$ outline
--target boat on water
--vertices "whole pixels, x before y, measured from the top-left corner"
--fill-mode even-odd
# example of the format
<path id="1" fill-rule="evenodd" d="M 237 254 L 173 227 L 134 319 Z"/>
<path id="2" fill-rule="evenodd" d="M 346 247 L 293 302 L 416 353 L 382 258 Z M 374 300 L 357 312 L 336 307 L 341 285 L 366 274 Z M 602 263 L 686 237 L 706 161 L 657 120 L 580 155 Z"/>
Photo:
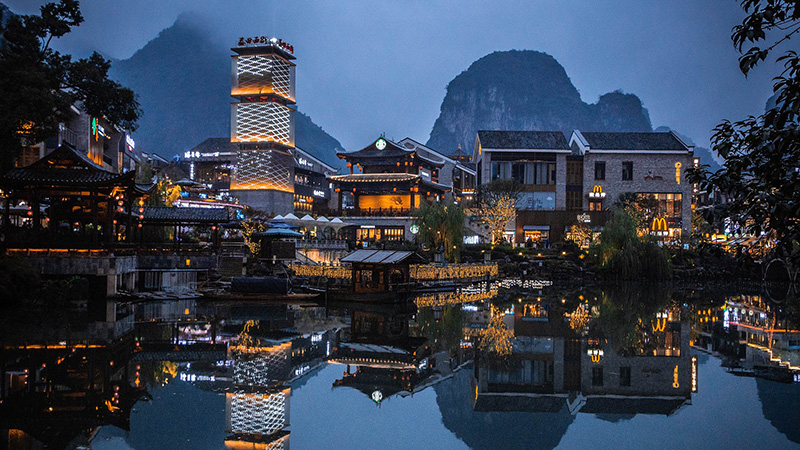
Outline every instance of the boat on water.
<path id="1" fill-rule="evenodd" d="M 293 292 L 292 285 L 288 278 L 272 277 L 233 277 L 228 289 L 203 292 L 203 300 L 222 301 L 255 301 L 278 302 L 312 302 L 318 300 L 320 296 L 320 292 Z"/>

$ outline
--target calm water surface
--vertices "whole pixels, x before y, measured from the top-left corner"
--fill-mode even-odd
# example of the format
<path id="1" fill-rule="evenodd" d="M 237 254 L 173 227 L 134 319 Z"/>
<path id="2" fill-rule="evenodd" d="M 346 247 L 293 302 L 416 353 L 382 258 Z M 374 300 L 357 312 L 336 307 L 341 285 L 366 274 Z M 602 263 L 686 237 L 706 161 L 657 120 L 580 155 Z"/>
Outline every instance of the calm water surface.
<path id="1" fill-rule="evenodd" d="M 657 287 L 568 291 L 506 280 L 503 285 L 479 286 L 453 294 L 429 294 L 408 302 L 379 305 L 291 305 L 209 304 L 188 300 L 121 306 L 109 340 L 87 348 L 75 342 L 78 330 L 69 330 L 71 340 L 50 335 L 49 348 L 33 347 L 29 335 L 25 345 L 5 345 L 1 438 L 13 448 L 159 449 L 392 448 L 490 449 L 495 448 L 800 448 L 800 336 L 794 300 L 772 301 L 758 292 L 723 294 Z"/>

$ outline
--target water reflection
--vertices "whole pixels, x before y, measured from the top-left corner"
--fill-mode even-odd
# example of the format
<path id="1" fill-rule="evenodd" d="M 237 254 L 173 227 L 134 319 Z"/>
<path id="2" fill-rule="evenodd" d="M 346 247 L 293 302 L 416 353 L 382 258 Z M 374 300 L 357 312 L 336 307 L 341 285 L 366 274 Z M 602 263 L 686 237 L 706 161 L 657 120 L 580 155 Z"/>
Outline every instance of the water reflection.
<path id="1" fill-rule="evenodd" d="M 786 408 L 800 401 L 800 335 L 796 302 L 775 303 L 755 292 L 732 294 L 658 286 L 630 286 L 604 289 L 560 288 L 543 282 L 504 280 L 442 293 L 425 293 L 408 302 L 298 304 L 211 302 L 181 300 L 132 304 L 106 304 L 103 312 L 64 327 L 28 330 L 3 335 L 0 438 L 9 448 L 76 448 L 91 445 L 102 449 L 104 440 L 139 448 L 289 448 L 308 448 L 311 435 L 349 435 L 360 423 L 378 417 L 359 409 L 365 403 L 387 414 L 407 407 L 406 417 L 435 413 L 438 418 L 418 428 L 420 439 L 442 427 L 458 439 L 447 445 L 475 448 L 555 448 L 579 424 L 623 424 L 637 417 L 661 417 L 674 427 L 676 413 L 700 408 L 696 414 L 715 414 L 702 400 L 704 389 L 722 391 L 735 380 L 753 377 L 762 420 L 797 444 L 798 408 Z M 152 433 L 154 419 L 172 416 L 157 426 L 178 432 L 180 420 L 208 423 L 200 433 Z M 311 403 L 330 404 L 337 410 L 363 412 L 342 417 L 336 427 L 318 427 L 334 410 L 318 410 Z M 704 380 L 700 365 L 716 361 L 726 370 Z M 701 433 L 703 424 L 682 424 L 686 433 Z M 391 435 L 396 424 L 384 422 L 380 431 Z M 292 404 L 306 415 L 292 417 Z M 297 394 L 315 391 L 314 400 Z M 430 393 L 436 402 L 422 404 Z M 176 418 L 171 408 L 179 409 L 183 418 Z"/>

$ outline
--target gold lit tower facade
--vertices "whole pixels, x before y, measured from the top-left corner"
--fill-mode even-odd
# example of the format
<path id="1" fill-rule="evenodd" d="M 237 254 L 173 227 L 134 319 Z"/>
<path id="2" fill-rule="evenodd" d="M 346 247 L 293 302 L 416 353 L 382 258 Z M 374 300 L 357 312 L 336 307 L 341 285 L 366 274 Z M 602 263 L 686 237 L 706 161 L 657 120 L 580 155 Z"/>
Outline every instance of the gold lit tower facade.
<path id="1" fill-rule="evenodd" d="M 295 110 L 295 66 L 292 46 L 275 38 L 258 37 L 254 38 L 240 38 L 237 47 L 232 49 L 232 80 L 231 95 L 234 99 L 231 114 L 231 142 L 238 144 L 237 161 L 231 181 L 231 193 L 239 198 L 240 202 L 264 211 L 284 214 L 293 211 L 295 162 L 292 154 L 295 146 L 294 128 Z"/>

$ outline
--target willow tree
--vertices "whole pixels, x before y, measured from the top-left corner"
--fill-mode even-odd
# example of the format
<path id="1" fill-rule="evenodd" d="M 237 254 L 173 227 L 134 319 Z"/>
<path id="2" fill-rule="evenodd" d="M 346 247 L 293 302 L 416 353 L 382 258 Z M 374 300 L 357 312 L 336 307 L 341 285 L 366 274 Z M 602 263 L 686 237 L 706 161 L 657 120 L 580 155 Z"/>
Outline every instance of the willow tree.
<path id="1" fill-rule="evenodd" d="M 457 263 L 460 259 L 460 253 L 463 243 L 466 216 L 462 208 L 454 203 L 446 204 L 424 202 L 417 211 L 416 223 L 419 228 L 419 242 L 435 250 L 443 248 L 446 260 Z"/>
<path id="2" fill-rule="evenodd" d="M 512 179 L 499 179 L 479 186 L 477 190 L 478 206 L 481 220 L 490 228 L 492 245 L 503 241 L 505 226 L 510 222 L 515 220 L 517 211 L 517 202 L 520 196 L 522 187 L 520 183 Z"/>

